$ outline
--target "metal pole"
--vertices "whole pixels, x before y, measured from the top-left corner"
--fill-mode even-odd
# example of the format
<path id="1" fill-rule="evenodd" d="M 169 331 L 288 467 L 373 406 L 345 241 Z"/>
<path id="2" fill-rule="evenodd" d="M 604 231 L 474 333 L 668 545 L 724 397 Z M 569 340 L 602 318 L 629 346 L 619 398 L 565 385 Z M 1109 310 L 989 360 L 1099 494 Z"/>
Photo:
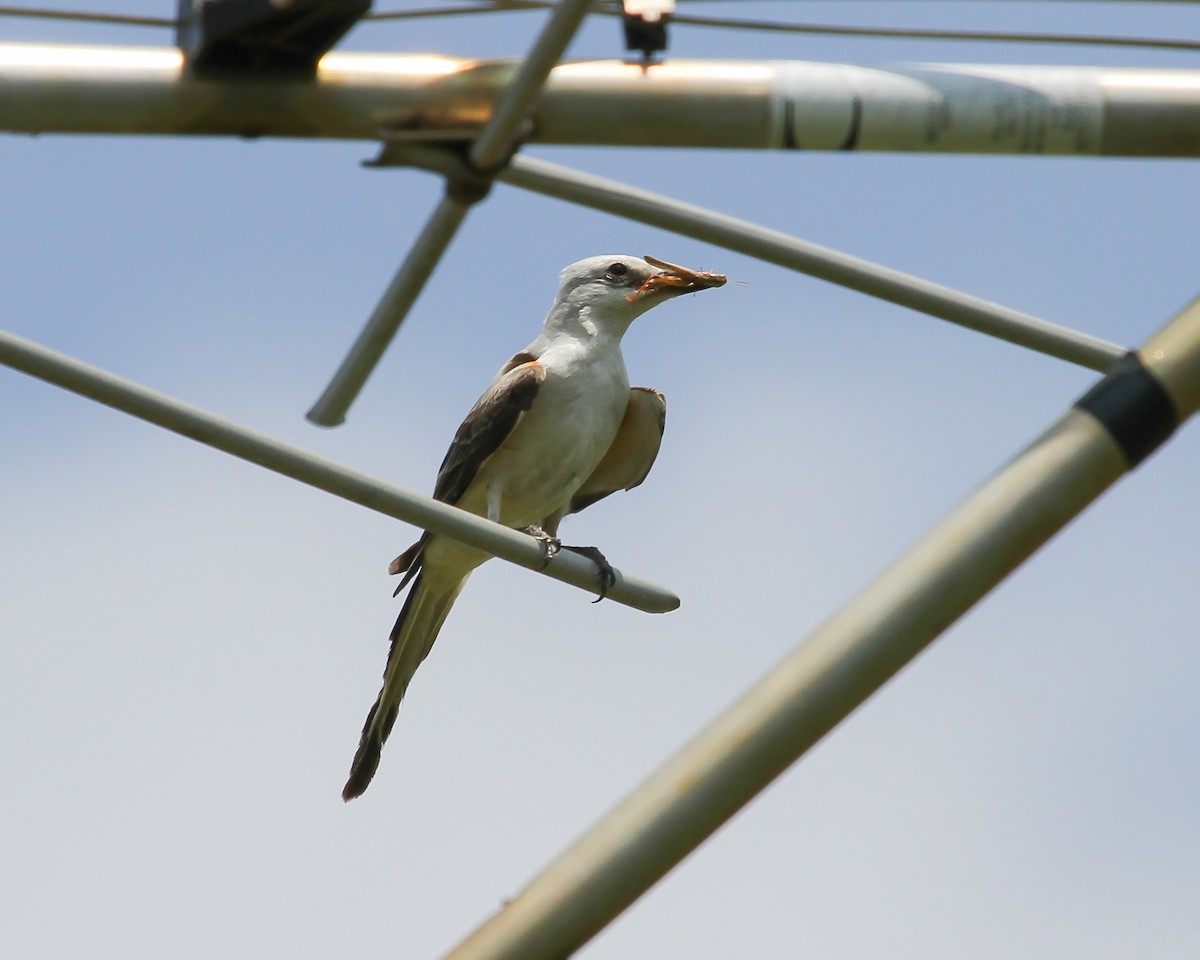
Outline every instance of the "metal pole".
<path id="1" fill-rule="evenodd" d="M 594 593 L 598 586 L 598 573 L 592 561 L 566 551 L 556 554 L 547 565 L 542 549 L 534 538 L 458 509 L 356 472 L 69 357 L 0 330 L 0 363 L 178 434 L 396 519 L 460 540 L 500 558 Z M 680 599 L 662 588 L 635 577 L 621 573 L 607 597 L 652 614 L 677 609 Z"/>
<path id="2" fill-rule="evenodd" d="M 861 66 L 798 61 L 674 60 L 646 69 L 614 60 L 567 63 L 552 69 L 531 116 L 530 143 L 761 149 L 1068 155 L 1200 156 L 1200 70 L 1013 66 L 976 64 Z M 170 48 L 0 44 L 0 131 L 32 133 L 184 134 L 256 137 L 269 136 L 376 140 L 381 130 L 472 141 L 521 67 L 517 61 L 332 51 L 321 60 L 315 80 L 304 82 L 204 80 L 184 75 L 179 51 Z"/>
<path id="3" fill-rule="evenodd" d="M 1097 371 L 1105 371 L 1126 352 L 1123 347 L 880 265 L 741 220 L 617 182 L 528 157 L 517 157 L 496 177 L 506 183 L 580 205 L 608 212 L 730 249 L 943 319 L 948 321 Z M 400 143 L 387 145 L 376 164 L 409 163 L 445 174 L 458 162 L 446 151 Z"/>
<path id="4" fill-rule="evenodd" d="M 522 892 L 448 955 L 451 960 L 557 960 L 570 955 L 641 895 L 1116 480 L 1155 449 L 1200 403 L 1200 303 L 1197 299 L 1137 354 L 1130 354 L 1046 432 L 977 491 L 538 876 Z"/>
<path id="5" fill-rule="evenodd" d="M 487 173 L 501 163 L 513 146 L 519 129 L 553 66 L 557 63 L 587 13 L 590 0 L 562 0 L 553 11 L 532 49 L 504 91 L 468 152 L 470 174 L 449 179 L 446 193 L 365 326 L 322 395 L 305 416 L 316 425 L 331 427 L 343 423 L 347 412 L 403 322 L 470 209 L 486 195 L 491 184 Z"/>
<path id="6" fill-rule="evenodd" d="M 471 200 L 454 196 L 448 192 L 440 201 L 364 327 L 321 395 L 306 415 L 309 421 L 319 426 L 332 427 L 344 422 L 346 412 L 377 365 L 382 355 L 420 294 L 473 204 Z"/>
<path id="7" fill-rule="evenodd" d="M 551 16 L 530 52 L 523 61 L 517 74 L 508 84 L 485 125 L 474 141 L 468 154 L 471 165 L 478 171 L 490 171 L 503 161 L 511 148 L 521 123 L 525 120 L 552 70 L 562 57 L 589 10 L 590 0 L 559 0 Z"/>

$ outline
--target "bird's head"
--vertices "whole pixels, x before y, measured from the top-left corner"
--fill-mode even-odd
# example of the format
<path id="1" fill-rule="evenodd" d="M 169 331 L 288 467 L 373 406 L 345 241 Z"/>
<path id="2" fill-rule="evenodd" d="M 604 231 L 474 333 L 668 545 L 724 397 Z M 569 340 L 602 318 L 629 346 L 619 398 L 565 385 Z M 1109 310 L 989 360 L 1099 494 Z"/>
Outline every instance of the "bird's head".
<path id="1" fill-rule="evenodd" d="M 589 324 L 620 336 L 632 320 L 652 307 L 672 297 L 725 285 L 727 277 L 720 274 L 692 270 L 648 256 L 644 258 L 627 255 L 600 255 L 579 261 L 563 269 L 558 297 L 551 318 L 558 314 L 560 322 L 575 316 L 585 327 Z"/>

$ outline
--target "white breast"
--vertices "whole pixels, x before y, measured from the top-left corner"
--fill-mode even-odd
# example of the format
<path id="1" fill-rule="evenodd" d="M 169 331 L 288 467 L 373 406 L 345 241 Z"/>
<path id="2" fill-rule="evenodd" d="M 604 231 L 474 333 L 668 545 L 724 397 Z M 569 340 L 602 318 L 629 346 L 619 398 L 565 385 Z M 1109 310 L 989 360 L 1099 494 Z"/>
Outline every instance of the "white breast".
<path id="1" fill-rule="evenodd" d="M 533 403 L 501 448 L 486 461 L 477 478 L 492 496 L 499 496 L 500 522 L 515 528 L 539 523 L 566 503 L 597 465 L 614 439 L 628 402 L 629 382 L 618 344 L 573 341 L 549 347 L 539 358 L 547 375 Z"/>

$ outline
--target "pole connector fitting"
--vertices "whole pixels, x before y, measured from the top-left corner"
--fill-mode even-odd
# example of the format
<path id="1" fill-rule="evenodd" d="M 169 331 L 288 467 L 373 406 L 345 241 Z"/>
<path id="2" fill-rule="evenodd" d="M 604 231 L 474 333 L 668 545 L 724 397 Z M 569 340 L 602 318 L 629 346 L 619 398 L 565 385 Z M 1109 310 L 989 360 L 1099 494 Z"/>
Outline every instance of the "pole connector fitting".
<path id="1" fill-rule="evenodd" d="M 457 171 L 447 174 L 445 182 L 445 196 L 454 202 L 467 206 L 473 205 L 485 199 L 490 192 L 494 180 L 489 176 L 483 176 L 472 171 L 463 164 Z"/>

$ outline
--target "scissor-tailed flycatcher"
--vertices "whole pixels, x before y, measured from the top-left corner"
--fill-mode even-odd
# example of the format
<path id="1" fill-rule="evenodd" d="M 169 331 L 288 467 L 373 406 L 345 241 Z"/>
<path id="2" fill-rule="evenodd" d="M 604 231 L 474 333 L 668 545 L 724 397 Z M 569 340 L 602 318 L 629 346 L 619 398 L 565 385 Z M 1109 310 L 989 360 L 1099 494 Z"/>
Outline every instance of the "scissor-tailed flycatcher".
<path id="1" fill-rule="evenodd" d="M 724 285 L 725 276 L 689 270 L 657 259 L 607 255 L 582 260 L 564 269 L 558 294 L 538 338 L 504 365 L 460 426 L 439 470 L 433 496 L 438 499 L 513 528 L 534 528 L 553 539 L 561 519 L 620 489 L 630 489 L 644 481 L 657 455 L 665 419 L 665 399 L 657 390 L 630 387 L 619 344 L 634 318 L 673 296 Z M 413 584 L 391 634 L 391 647 L 379 696 L 368 716 L 343 794 L 344 801 L 361 795 L 370 783 L 409 682 L 428 652 L 468 576 L 489 555 L 455 540 L 426 533 L 391 564 L 390 573 L 405 573 L 397 592 L 411 580 Z M 612 572 L 597 552 L 603 591 Z"/>

